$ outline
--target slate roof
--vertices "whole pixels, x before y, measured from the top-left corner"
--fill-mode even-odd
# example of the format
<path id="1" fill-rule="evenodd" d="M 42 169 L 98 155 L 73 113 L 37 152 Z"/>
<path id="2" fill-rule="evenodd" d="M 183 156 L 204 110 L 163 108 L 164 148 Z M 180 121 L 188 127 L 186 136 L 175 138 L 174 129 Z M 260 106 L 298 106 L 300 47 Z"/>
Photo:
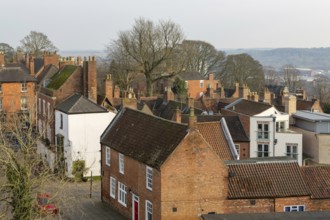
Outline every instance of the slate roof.
<path id="1" fill-rule="evenodd" d="M 192 80 L 205 80 L 204 76 L 199 72 L 193 71 L 189 72 L 182 72 L 177 74 L 176 76 L 178 76 L 183 80 L 187 81 Z"/>
<path id="2" fill-rule="evenodd" d="M 67 79 L 75 72 L 78 67 L 77 66 L 69 65 L 65 65 L 64 67 L 60 69 L 60 71 L 51 78 L 51 82 L 47 85 L 47 88 L 56 90 L 60 88 Z"/>
<path id="3" fill-rule="evenodd" d="M 252 101 L 250 100 L 241 99 L 237 101 L 237 103 L 230 104 L 224 108 L 232 110 L 239 113 L 251 116 L 262 113 L 263 112 L 272 107 L 270 104 Z M 233 107 L 234 106 L 236 107 Z"/>
<path id="4" fill-rule="evenodd" d="M 216 153 L 217 153 L 221 160 L 233 160 L 233 157 L 231 153 L 230 148 L 227 141 L 226 140 L 224 133 L 221 127 L 220 122 L 206 122 L 204 123 L 197 123 L 197 128 L 204 138 L 210 145 Z"/>
<path id="5" fill-rule="evenodd" d="M 39 84 L 42 80 L 46 80 L 49 79 L 55 75 L 58 71 L 59 69 L 55 66 L 51 64 L 50 64 L 46 66 L 43 70 L 37 77 L 37 80 Z"/>
<path id="6" fill-rule="evenodd" d="M 164 101 L 163 104 L 158 108 L 160 109 L 154 109 L 153 112 L 156 115 L 160 117 L 165 119 L 170 120 L 172 119 L 175 112 L 178 107 L 180 109 L 182 114 L 188 114 L 190 110 L 186 103 L 179 102 L 171 100 L 166 103 Z M 194 111 L 195 115 L 199 115 L 203 113 L 203 110 L 196 108 L 194 108 Z"/>
<path id="7" fill-rule="evenodd" d="M 225 98 L 223 99 L 219 99 L 218 102 L 218 108 L 217 106 L 218 111 L 219 111 L 226 106 L 231 103 L 239 99 L 240 98 Z"/>
<path id="8" fill-rule="evenodd" d="M 6 67 L 4 68 L 0 68 L 0 82 L 34 82 L 37 80 L 32 76 L 31 76 L 27 70 L 21 67 Z"/>
<path id="9" fill-rule="evenodd" d="M 56 109 L 67 114 L 73 114 L 92 113 L 98 113 L 107 112 L 107 109 L 104 108 L 98 105 L 92 101 L 85 97 L 80 94 L 75 93 L 60 103 L 56 106 Z"/>
<path id="10" fill-rule="evenodd" d="M 315 102 L 315 101 L 299 100 L 297 100 L 296 106 L 296 110 L 307 110 L 311 111 L 312 108 Z"/>
<path id="11" fill-rule="evenodd" d="M 44 64 L 43 59 L 44 58 L 34 58 L 34 74 L 38 73 L 43 66 L 43 62 Z"/>
<path id="12" fill-rule="evenodd" d="M 187 125 L 180 124 L 128 108 L 125 108 L 119 112 L 101 136 L 101 143 L 110 147 L 115 150 L 140 162 L 159 170 L 161 166 L 177 146 L 187 134 Z"/>
<path id="13" fill-rule="evenodd" d="M 304 196 L 311 195 L 304 181 L 301 170 L 297 162 L 293 160 L 274 161 L 274 159 L 267 161 L 266 159 L 262 160 L 257 160 L 250 159 L 246 160 L 234 161 L 227 163 L 229 175 L 228 179 L 229 181 L 228 188 L 229 186 L 228 199 L 245 199 L 268 198 L 295 197 L 293 196 Z"/>
<path id="14" fill-rule="evenodd" d="M 322 166 L 305 166 L 301 167 L 303 174 L 303 175 L 305 182 L 310 190 L 312 199 L 329 199 L 330 197 L 330 167 L 329 165 L 326 165 Z"/>

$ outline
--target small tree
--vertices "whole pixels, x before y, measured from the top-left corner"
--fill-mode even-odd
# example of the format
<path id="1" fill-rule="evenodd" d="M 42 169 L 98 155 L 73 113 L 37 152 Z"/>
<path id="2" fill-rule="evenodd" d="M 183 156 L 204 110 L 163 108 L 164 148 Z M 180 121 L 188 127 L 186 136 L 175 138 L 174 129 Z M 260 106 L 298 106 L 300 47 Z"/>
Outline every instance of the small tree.
<path id="1" fill-rule="evenodd" d="M 15 52 L 13 48 L 8 44 L 4 43 L 0 43 L 0 51 L 3 51 L 5 55 L 5 58 L 6 62 L 10 62 L 13 59 L 14 53 Z"/>
<path id="2" fill-rule="evenodd" d="M 33 53 L 35 57 L 41 57 L 43 53 L 43 51 L 49 50 L 54 51 L 54 50 L 58 50 L 45 34 L 41 33 L 42 32 L 31 31 L 29 35 L 25 36 L 21 41 L 20 40 L 22 48 L 27 52 Z"/>
<path id="3" fill-rule="evenodd" d="M 178 77 L 176 77 L 173 83 L 172 92 L 173 90 L 174 94 L 178 95 L 179 100 L 181 100 L 185 98 L 187 94 L 187 89 L 185 81 L 181 79 Z"/>
<path id="4" fill-rule="evenodd" d="M 76 181 L 84 181 L 84 174 L 87 170 L 86 166 L 85 165 L 85 161 L 83 160 L 77 160 L 73 162 L 72 173 L 74 176 Z"/>

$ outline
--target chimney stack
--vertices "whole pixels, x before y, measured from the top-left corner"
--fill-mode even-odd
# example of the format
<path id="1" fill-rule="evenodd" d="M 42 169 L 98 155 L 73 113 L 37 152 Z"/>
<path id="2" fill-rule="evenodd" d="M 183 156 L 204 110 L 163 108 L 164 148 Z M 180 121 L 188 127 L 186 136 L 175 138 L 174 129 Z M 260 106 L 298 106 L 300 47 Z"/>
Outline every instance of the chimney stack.
<path id="1" fill-rule="evenodd" d="M 270 104 L 271 104 L 271 94 L 267 87 L 265 87 L 264 90 L 264 101 L 263 102 Z"/>
<path id="2" fill-rule="evenodd" d="M 30 59 L 28 51 L 25 55 L 25 65 L 26 69 L 28 69 L 29 71 L 30 63 Z"/>
<path id="3" fill-rule="evenodd" d="M 294 120 L 293 119 L 292 114 L 296 113 L 296 105 L 297 101 L 296 96 L 290 95 L 286 95 L 284 99 L 285 111 L 285 112 L 289 114 L 289 123 L 290 125 L 294 124 Z"/>
<path id="4" fill-rule="evenodd" d="M 97 77 L 96 68 L 96 60 L 94 56 L 93 57 L 89 57 L 89 59 L 88 61 L 84 61 L 83 68 L 83 86 L 84 96 L 85 96 L 96 103 L 97 101 L 97 82 L 96 75 Z M 72 58 L 70 56 L 69 61 L 72 62 Z"/>
<path id="5" fill-rule="evenodd" d="M 43 65 L 44 67 L 50 64 L 52 64 L 57 67 L 59 67 L 59 57 L 56 53 L 56 51 L 52 52 L 46 51 L 44 51 L 43 56 Z"/>
<path id="6" fill-rule="evenodd" d="M 24 55 L 22 50 L 20 49 L 19 48 L 16 54 L 16 62 L 21 63 L 23 63 L 24 59 Z"/>
<path id="7" fill-rule="evenodd" d="M 172 120 L 178 123 L 181 123 L 181 117 L 182 119 L 181 114 L 181 109 L 180 111 L 179 107 L 177 107 L 173 116 L 173 119 Z"/>
<path id="8" fill-rule="evenodd" d="M 108 99 L 112 100 L 113 98 L 113 83 L 112 76 L 111 74 L 108 74 L 107 73 L 106 78 L 104 82 L 104 94 Z"/>
<path id="9" fill-rule="evenodd" d="M 239 97 L 244 99 L 248 99 L 248 96 L 250 92 L 250 90 L 247 85 L 248 84 L 243 84 L 243 86 L 239 88 Z"/>
<path id="10" fill-rule="evenodd" d="M 232 96 L 232 98 L 239 98 L 239 94 L 240 96 L 239 91 L 239 84 L 237 81 L 235 84 L 235 91 Z"/>
<path id="11" fill-rule="evenodd" d="M 187 103 L 186 103 L 189 108 L 194 107 L 194 101 L 192 97 L 187 97 Z"/>
<path id="12" fill-rule="evenodd" d="M 30 75 L 33 76 L 35 75 L 34 58 L 33 55 L 31 55 L 29 61 L 29 67 Z"/>
<path id="13" fill-rule="evenodd" d="M 114 89 L 114 98 L 120 98 L 120 88 L 116 85 Z"/>
<path id="14" fill-rule="evenodd" d="M 171 100 L 173 101 L 174 99 L 174 93 L 172 91 L 171 87 L 167 86 L 169 87 L 165 87 L 164 101 L 167 102 Z"/>
<path id="15" fill-rule="evenodd" d="M 196 117 L 194 113 L 194 107 L 190 107 L 189 121 L 188 124 L 189 129 L 196 129 Z"/>
<path id="16" fill-rule="evenodd" d="M 5 65 L 4 52 L 2 51 L 0 51 L 0 68 L 4 66 Z"/>

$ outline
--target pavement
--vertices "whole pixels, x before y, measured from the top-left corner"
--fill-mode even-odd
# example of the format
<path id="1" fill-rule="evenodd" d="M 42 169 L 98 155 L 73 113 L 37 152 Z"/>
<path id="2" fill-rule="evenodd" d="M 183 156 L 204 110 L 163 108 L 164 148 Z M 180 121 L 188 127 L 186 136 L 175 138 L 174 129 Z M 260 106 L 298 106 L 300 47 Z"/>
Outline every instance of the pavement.
<path id="1" fill-rule="evenodd" d="M 68 197 L 74 198 L 70 204 L 66 204 L 64 208 L 62 208 L 61 215 L 58 219 L 69 220 L 129 220 L 124 217 L 111 208 L 109 204 L 101 201 L 100 181 L 94 181 L 91 188 L 89 182 L 77 183 L 69 183 L 67 187 L 67 193 Z"/>

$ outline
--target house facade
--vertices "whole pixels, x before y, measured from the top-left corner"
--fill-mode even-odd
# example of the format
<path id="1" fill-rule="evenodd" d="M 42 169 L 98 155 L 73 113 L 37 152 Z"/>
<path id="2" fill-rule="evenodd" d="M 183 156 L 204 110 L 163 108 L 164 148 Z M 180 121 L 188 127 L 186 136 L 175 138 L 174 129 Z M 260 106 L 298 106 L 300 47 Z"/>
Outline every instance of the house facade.
<path id="1" fill-rule="evenodd" d="M 115 209 L 125 216 L 131 219 L 199 219 L 200 214 L 211 212 L 225 212 L 223 202 L 226 196 L 226 183 L 227 169 L 221 160 L 234 158 L 223 130 L 219 122 L 196 123 L 196 120 L 192 112 L 189 125 L 174 122 L 131 109 L 125 108 L 117 115 L 101 136 L 101 144 L 102 154 L 101 158 L 102 174 L 102 200 L 107 202 Z"/>
<path id="2" fill-rule="evenodd" d="M 90 176 L 100 176 L 100 163 L 99 138 L 106 127 L 112 120 L 114 118 L 115 114 L 100 106 L 79 94 L 75 94 L 58 104 L 55 110 L 55 133 L 57 148 L 57 157 L 63 158 L 63 163 L 65 167 L 65 174 L 69 177 L 73 177 L 72 170 L 74 161 L 81 160 L 85 161 L 85 165 L 88 171 L 83 175 Z"/>
<path id="3" fill-rule="evenodd" d="M 265 103 L 256 102 L 249 100 L 239 99 L 225 107 L 222 111 L 223 114 L 228 115 L 240 115 L 246 130 L 247 128 L 250 140 L 250 158 L 264 157 L 288 156 L 296 159 L 301 166 L 302 164 L 302 134 L 293 131 L 289 129 L 290 122 L 290 118 L 289 114 L 280 112 L 274 107 Z"/>

